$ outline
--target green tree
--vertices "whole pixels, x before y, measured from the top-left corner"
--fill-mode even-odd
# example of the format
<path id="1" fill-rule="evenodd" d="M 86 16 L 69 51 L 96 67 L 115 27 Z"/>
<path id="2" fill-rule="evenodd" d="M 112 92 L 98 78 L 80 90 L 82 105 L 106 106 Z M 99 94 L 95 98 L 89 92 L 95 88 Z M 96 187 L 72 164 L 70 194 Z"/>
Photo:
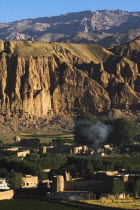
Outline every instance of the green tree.
<path id="1" fill-rule="evenodd" d="M 3 141 L 1 139 L 0 141 L 0 145 L 3 145 Z"/>
<path id="2" fill-rule="evenodd" d="M 115 196 L 118 196 L 120 194 L 125 193 L 125 186 L 122 180 L 116 179 L 115 179 L 113 183 L 113 186 L 112 191 Z"/>
<path id="3" fill-rule="evenodd" d="M 140 194 L 140 177 L 137 178 L 137 179 L 133 181 L 133 186 L 132 184 L 133 188 L 133 195 L 134 197 L 138 197 Z"/>
<path id="4" fill-rule="evenodd" d="M 33 148 L 39 148 L 40 146 L 40 139 L 38 138 L 33 138 L 29 139 L 22 139 L 19 143 L 20 146 L 23 146 Z"/>
<path id="5" fill-rule="evenodd" d="M 59 147 L 63 145 L 66 141 L 64 139 L 56 138 L 57 139 L 53 139 L 52 142 L 54 146 L 58 147 L 59 145 Z"/>
<path id="6" fill-rule="evenodd" d="M 117 119 L 112 122 L 113 130 L 110 135 L 109 140 L 109 142 L 115 145 L 120 147 L 127 146 L 128 146 L 133 143 L 134 140 L 137 133 L 137 128 L 132 121 L 130 121 L 124 118 L 121 118 Z"/>
<path id="7" fill-rule="evenodd" d="M 20 189 L 23 184 L 22 178 L 22 174 L 20 173 L 18 173 L 14 171 L 13 170 L 10 174 L 9 172 L 8 182 L 10 186 L 10 188 L 16 190 L 16 189 Z"/>
<path id="8" fill-rule="evenodd" d="M 35 162 L 40 159 L 40 157 L 38 153 L 32 153 L 28 154 L 25 158 L 25 160 L 32 162 Z"/>
<path id="9" fill-rule="evenodd" d="M 8 172 L 5 168 L 1 168 L 0 171 L 0 177 L 3 178 L 7 177 L 8 173 Z"/>
<path id="10" fill-rule="evenodd" d="M 87 170 L 87 175 L 91 175 L 93 173 L 94 169 L 93 165 L 91 161 L 92 160 L 88 160 L 86 167 L 87 168 L 86 172 Z"/>
<path id="11" fill-rule="evenodd" d="M 48 174 L 42 171 L 41 170 L 38 174 L 39 181 L 47 180 L 48 178 Z"/>

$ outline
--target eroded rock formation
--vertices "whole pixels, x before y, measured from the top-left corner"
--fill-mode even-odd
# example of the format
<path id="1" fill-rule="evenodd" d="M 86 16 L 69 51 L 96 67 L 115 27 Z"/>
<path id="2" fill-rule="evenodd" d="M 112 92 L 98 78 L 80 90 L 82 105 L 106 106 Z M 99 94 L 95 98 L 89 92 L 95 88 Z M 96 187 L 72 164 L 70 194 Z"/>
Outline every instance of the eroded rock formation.
<path id="1" fill-rule="evenodd" d="M 100 46 L 91 44 L 87 45 L 69 44 L 30 42 L 25 41 L 23 42 L 0 42 L 0 112 L 8 115 L 12 115 L 16 114 L 20 116 L 25 115 L 29 116 L 44 117 L 49 115 L 70 114 L 76 112 L 102 112 L 114 108 L 120 109 L 123 108 L 132 108 L 139 109 L 140 101 L 140 94 L 138 80 L 140 77 L 138 65 L 137 63 L 121 55 L 116 55 L 112 52 Z"/>

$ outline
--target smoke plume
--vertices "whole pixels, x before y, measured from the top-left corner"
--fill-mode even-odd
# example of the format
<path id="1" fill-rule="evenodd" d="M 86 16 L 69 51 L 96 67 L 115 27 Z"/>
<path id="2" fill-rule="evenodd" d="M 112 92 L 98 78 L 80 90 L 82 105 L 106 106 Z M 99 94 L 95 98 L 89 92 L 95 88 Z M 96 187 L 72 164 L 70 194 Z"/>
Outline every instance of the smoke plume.
<path id="1" fill-rule="evenodd" d="M 97 122 L 95 123 L 91 123 L 87 126 L 86 126 L 82 131 L 81 130 L 83 137 L 84 135 L 88 142 L 89 142 L 94 145 L 93 146 L 97 147 L 104 143 L 107 139 L 108 136 L 112 130 L 112 127 L 109 125 L 107 125 L 101 122 Z"/>

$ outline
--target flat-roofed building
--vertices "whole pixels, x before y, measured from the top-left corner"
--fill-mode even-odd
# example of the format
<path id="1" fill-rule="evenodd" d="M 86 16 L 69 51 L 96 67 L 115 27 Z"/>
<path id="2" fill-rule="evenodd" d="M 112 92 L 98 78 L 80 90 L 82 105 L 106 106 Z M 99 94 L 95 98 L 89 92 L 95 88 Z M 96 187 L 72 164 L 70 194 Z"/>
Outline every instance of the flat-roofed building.
<path id="1" fill-rule="evenodd" d="M 6 151 L 11 151 L 15 152 L 19 150 L 19 148 L 17 147 L 9 147 L 2 149 Z"/>
<path id="2" fill-rule="evenodd" d="M 37 188 L 39 181 L 38 180 L 38 176 L 26 175 L 23 177 L 22 178 L 23 183 L 22 188 Z"/>
<path id="3" fill-rule="evenodd" d="M 26 157 L 27 154 L 30 154 L 30 150 L 26 150 L 22 151 L 18 151 L 17 153 L 17 157 Z"/>
<path id="4" fill-rule="evenodd" d="M 83 153 L 87 151 L 88 149 L 88 147 L 86 146 L 77 146 L 79 147 L 74 147 L 73 149 L 73 153 L 76 154 L 83 152 Z"/>

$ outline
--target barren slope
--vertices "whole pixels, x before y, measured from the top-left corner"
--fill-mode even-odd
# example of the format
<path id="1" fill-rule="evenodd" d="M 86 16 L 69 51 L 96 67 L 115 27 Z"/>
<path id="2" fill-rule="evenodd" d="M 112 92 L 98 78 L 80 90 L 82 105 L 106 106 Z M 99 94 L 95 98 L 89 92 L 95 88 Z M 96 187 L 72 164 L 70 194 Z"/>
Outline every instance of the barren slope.
<path id="1" fill-rule="evenodd" d="M 55 41 L 59 42 L 82 43 L 90 43 L 97 44 L 101 45 L 105 47 L 109 47 L 114 46 L 125 43 L 135 38 L 140 35 L 140 12 L 131 12 L 119 10 L 102 10 L 94 11 L 90 10 L 86 11 L 64 14 L 64 15 L 49 17 L 43 17 L 32 19 L 28 19 L 7 23 L 0 23 L 0 39 L 4 41 L 14 40 L 17 41 L 21 41 L 25 40 L 29 41 L 33 40 L 40 41 L 49 41 L 53 42 Z"/>

